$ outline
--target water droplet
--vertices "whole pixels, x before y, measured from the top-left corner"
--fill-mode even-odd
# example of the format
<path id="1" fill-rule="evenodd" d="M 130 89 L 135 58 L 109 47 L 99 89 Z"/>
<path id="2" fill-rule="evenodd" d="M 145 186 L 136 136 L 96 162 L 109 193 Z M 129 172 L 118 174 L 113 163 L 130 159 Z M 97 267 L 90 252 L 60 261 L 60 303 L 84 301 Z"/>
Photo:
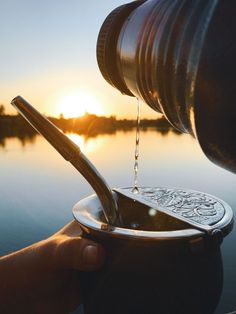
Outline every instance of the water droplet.
<path id="1" fill-rule="evenodd" d="M 148 214 L 152 217 L 156 216 L 157 212 L 155 209 L 151 208 L 150 208 L 148 213 L 150 213 Z"/>
<path id="2" fill-rule="evenodd" d="M 139 194 L 139 189 L 136 185 L 132 190 L 132 193 L 137 194 Z"/>
<path id="3" fill-rule="evenodd" d="M 130 224 L 131 228 L 134 229 L 138 229 L 140 226 L 141 225 L 136 222 L 134 222 Z"/>

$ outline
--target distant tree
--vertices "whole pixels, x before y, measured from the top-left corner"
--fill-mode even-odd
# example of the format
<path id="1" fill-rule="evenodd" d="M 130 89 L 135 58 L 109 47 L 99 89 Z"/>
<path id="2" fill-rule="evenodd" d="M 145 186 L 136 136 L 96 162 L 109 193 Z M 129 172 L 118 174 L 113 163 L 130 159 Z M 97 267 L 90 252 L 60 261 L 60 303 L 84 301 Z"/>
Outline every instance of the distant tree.
<path id="1" fill-rule="evenodd" d="M 111 115 L 110 118 L 111 120 L 116 121 L 116 116 L 115 115 Z"/>
<path id="2" fill-rule="evenodd" d="M 5 113 L 5 108 L 1 103 L 0 108 L 0 116 L 4 115 Z"/>

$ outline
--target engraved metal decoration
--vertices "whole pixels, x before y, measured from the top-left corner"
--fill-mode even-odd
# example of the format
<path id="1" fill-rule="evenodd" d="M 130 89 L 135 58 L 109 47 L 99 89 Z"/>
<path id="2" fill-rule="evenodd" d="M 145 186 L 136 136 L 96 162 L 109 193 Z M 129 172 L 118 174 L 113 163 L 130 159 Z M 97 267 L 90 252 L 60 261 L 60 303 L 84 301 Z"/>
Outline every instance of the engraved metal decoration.
<path id="1" fill-rule="evenodd" d="M 215 229 L 224 218 L 231 208 L 224 202 L 211 195 L 200 192 L 190 190 L 167 188 L 140 187 L 137 194 L 132 192 L 132 188 L 124 188 L 114 189 L 114 191 L 125 196 L 148 206 L 149 207 L 188 223 L 198 229 L 209 232 Z"/>

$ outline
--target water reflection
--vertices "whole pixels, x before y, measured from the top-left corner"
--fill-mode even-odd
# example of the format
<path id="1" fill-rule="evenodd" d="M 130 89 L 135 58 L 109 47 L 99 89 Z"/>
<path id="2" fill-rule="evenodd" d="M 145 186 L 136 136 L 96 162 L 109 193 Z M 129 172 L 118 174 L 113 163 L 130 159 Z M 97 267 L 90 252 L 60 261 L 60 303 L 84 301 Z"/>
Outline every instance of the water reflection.
<path id="1" fill-rule="evenodd" d="M 28 144 L 34 144 L 36 141 L 37 134 L 24 134 L 12 135 L 8 135 L 0 134 L 0 148 L 4 148 L 3 149 L 7 148 L 7 141 L 10 139 L 18 139 L 22 147 L 24 147 Z"/>
<path id="2" fill-rule="evenodd" d="M 92 137 L 81 135 L 80 135 L 73 133 L 67 133 L 67 135 L 74 143 L 78 145 L 82 152 L 85 152 L 85 150 L 87 154 L 91 152 L 98 151 L 100 147 L 105 143 L 103 143 L 104 139 L 103 138 L 98 136 L 98 135 Z"/>
<path id="3" fill-rule="evenodd" d="M 114 116 L 108 117 L 97 116 L 93 114 L 85 114 L 84 116 L 76 118 L 66 119 L 63 116 L 58 119 L 57 118 L 49 117 L 48 119 L 60 128 L 63 132 L 77 134 L 85 138 L 95 138 L 101 135 L 114 135 L 117 131 L 130 132 L 137 126 L 135 120 L 126 120 L 128 119 L 118 120 Z M 23 146 L 34 138 L 36 133 L 34 129 L 19 115 L 12 116 L 6 115 L 0 115 L 0 147 L 4 148 L 6 145 L 5 139 L 15 137 L 19 138 Z M 170 124 L 169 124 L 164 117 L 152 120 L 146 119 L 142 119 L 140 127 L 143 132 L 147 132 L 152 129 L 165 136 L 172 132 L 178 135 L 182 134 L 172 128 Z"/>
<path id="4" fill-rule="evenodd" d="M 28 144 L 33 144 L 37 141 L 36 140 L 38 134 L 31 130 L 29 132 L 23 131 L 24 132 L 18 131 L 16 132 L 18 133 L 13 132 L 12 134 L 8 132 L 1 132 L 0 135 L 0 148 L 6 149 L 7 147 L 7 141 L 10 139 L 18 139 L 21 144 L 22 147 L 24 147 Z M 78 145 L 81 149 L 83 151 L 85 146 L 88 144 L 90 139 L 97 139 L 99 136 L 104 135 L 114 135 L 118 132 L 121 132 L 117 130 L 112 130 L 114 131 L 102 132 L 94 132 L 86 134 L 73 133 L 67 132 L 67 136 Z M 149 128 L 143 127 L 141 132 L 147 133 L 151 130 L 156 132 L 163 136 L 166 136 L 172 133 L 178 136 L 180 136 L 183 134 L 172 128 Z M 129 133 L 133 131 L 129 129 L 125 129 L 121 131 L 124 133 Z M 92 150 L 96 149 L 94 147 L 94 149 L 90 146 L 91 151 Z"/>
<path id="5" fill-rule="evenodd" d="M 104 132 L 100 133 L 98 132 L 90 134 L 82 134 L 72 133 L 68 132 L 67 135 L 70 139 L 78 145 L 83 152 L 86 146 L 86 151 L 94 151 L 99 144 L 98 141 L 89 141 L 92 139 L 98 139 L 102 135 L 114 135 L 120 131 L 115 130 L 111 132 Z M 22 147 L 24 147 L 28 144 L 32 145 L 36 143 L 36 141 L 38 134 L 31 130 L 29 133 L 25 132 L 19 132 L 11 134 L 2 132 L 0 134 L 0 149 L 2 148 L 3 150 L 7 149 L 7 144 L 9 140 L 14 139 L 18 139 Z M 143 133 L 147 133 L 151 130 L 165 137 L 166 136 L 172 133 L 179 136 L 183 134 L 171 128 L 161 128 L 163 129 L 155 128 L 147 128 L 145 127 L 141 129 Z M 126 134 L 132 131 L 125 129 L 120 132 L 122 132 Z"/>

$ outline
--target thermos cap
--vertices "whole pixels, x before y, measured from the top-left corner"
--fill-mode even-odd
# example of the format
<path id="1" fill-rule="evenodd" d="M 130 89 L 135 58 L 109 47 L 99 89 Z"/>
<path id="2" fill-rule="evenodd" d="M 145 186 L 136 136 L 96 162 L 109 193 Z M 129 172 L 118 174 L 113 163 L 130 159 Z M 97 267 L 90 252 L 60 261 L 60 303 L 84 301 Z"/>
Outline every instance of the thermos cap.
<path id="1" fill-rule="evenodd" d="M 127 87 L 123 79 L 118 74 L 119 70 L 117 64 L 113 61 L 116 59 L 117 47 L 117 43 L 120 31 L 126 19 L 130 14 L 134 10 L 147 0 L 139 0 L 126 4 L 122 5 L 112 11 L 105 20 L 100 30 L 97 42 L 97 59 L 99 68 L 103 76 L 107 82 L 119 90 L 124 94 L 131 96 L 134 96 Z"/>

